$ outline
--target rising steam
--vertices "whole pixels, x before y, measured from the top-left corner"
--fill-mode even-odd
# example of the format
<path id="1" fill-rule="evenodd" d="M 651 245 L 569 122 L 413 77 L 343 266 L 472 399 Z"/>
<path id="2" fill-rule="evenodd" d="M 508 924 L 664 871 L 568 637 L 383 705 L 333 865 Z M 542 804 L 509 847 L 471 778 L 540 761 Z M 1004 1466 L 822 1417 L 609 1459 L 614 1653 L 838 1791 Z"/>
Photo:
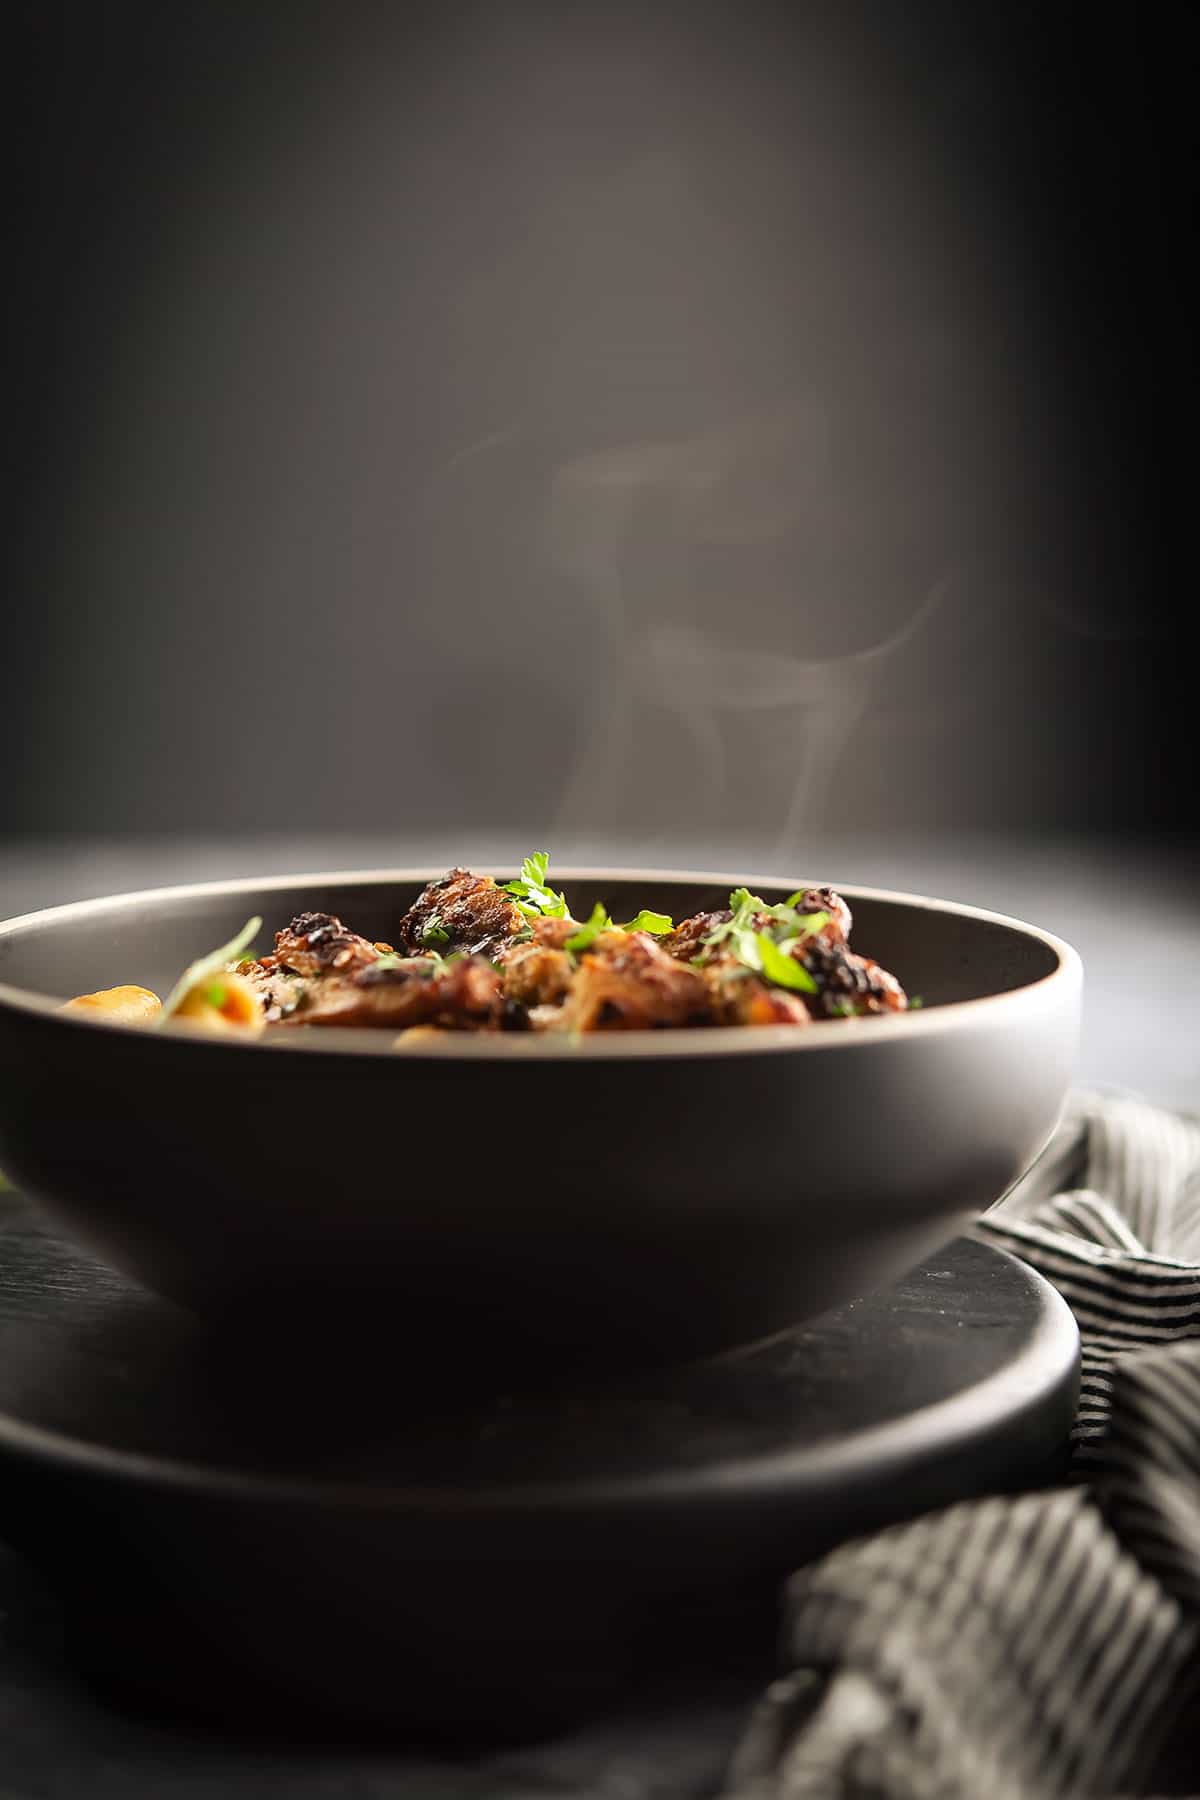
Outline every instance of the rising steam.
<path id="1" fill-rule="evenodd" d="M 787 792 L 774 846 L 781 854 L 797 846 L 831 790 L 845 749 L 865 718 L 896 655 L 928 631 L 954 585 L 949 571 L 933 584 L 906 619 L 867 645 L 844 654 L 807 656 L 798 650 L 737 648 L 694 619 L 690 587 L 697 545 L 754 546 L 804 531 L 828 472 L 825 415 L 816 408 L 749 421 L 677 442 L 636 444 L 578 457 L 559 468 L 549 494 L 544 543 L 556 566 L 589 594 L 608 638 L 605 679 L 596 681 L 556 824 L 564 832 L 596 810 L 597 796 L 612 788 L 640 714 L 652 707 L 668 708 L 688 737 L 708 826 L 720 826 L 728 789 L 731 736 L 787 775 Z M 798 591 L 787 607 L 798 628 L 836 597 Z M 754 602 L 754 593 L 742 593 L 733 604 Z"/>

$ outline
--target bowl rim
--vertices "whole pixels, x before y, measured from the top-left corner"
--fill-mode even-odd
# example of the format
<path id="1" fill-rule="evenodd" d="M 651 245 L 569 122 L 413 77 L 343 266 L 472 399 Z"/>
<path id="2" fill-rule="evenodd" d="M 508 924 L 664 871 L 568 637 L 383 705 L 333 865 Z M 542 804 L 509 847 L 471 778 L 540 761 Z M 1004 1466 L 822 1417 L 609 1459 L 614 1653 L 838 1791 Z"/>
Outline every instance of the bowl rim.
<path id="1" fill-rule="evenodd" d="M 905 906 L 999 926 L 1050 949 L 1057 964 L 1045 975 L 1010 990 L 910 1011 L 837 1020 L 837 1030 L 798 1029 L 794 1026 L 684 1028 L 581 1035 L 450 1033 L 439 1039 L 421 1038 L 411 1045 L 378 1027 L 325 1027 L 312 1032 L 280 1031 L 234 1037 L 214 1036 L 177 1024 L 158 1031 L 62 1011 L 63 1000 L 0 981 L 0 1010 L 49 1018 L 64 1031 L 104 1032 L 144 1044 L 151 1035 L 160 1045 L 238 1054 L 385 1055 L 400 1061 L 575 1061 L 665 1059 L 844 1049 L 887 1038 L 937 1035 L 971 1026 L 985 1009 L 1015 1015 L 1057 986 L 1064 994 L 1081 987 L 1083 963 L 1074 948 L 1058 936 L 1012 916 L 963 903 L 884 888 L 782 875 L 573 865 L 554 872 L 558 882 L 642 883 L 664 882 L 711 887 L 787 888 L 830 885 L 853 906 L 858 899 Z M 28 928 L 87 920 L 90 916 L 173 901 L 267 894 L 307 886 L 423 885 L 446 874 L 445 868 L 424 866 L 247 877 L 164 886 L 65 903 L 0 920 L 0 941 Z"/>

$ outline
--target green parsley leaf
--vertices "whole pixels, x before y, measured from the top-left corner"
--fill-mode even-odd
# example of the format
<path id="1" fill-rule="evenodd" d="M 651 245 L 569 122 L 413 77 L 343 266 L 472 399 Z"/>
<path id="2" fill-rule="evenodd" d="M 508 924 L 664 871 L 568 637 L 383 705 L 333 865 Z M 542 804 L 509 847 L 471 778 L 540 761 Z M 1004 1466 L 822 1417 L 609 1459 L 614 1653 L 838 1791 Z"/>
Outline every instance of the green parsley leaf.
<path id="1" fill-rule="evenodd" d="M 227 944 L 190 964 L 185 970 L 169 994 L 156 1023 L 160 1025 L 174 1014 L 189 991 L 226 971 L 229 964 L 247 960 L 247 950 L 262 927 L 262 917 L 256 916 L 249 920 L 238 935 Z"/>
<path id="2" fill-rule="evenodd" d="M 769 904 L 742 886 L 730 894 L 731 918 L 716 927 L 703 941 L 702 960 L 707 960 L 713 949 L 720 945 L 748 970 L 775 984 L 797 992 L 816 993 L 817 985 L 807 968 L 783 947 L 818 932 L 830 918 L 827 912 L 801 914 L 789 903 Z M 771 922 L 764 928 L 760 922 L 764 915 Z"/>
<path id="3" fill-rule="evenodd" d="M 908 997 L 907 1010 L 919 1010 L 923 1008 L 924 1004 L 923 997 L 918 995 Z"/>
<path id="4" fill-rule="evenodd" d="M 223 1008 L 228 998 L 228 988 L 223 982 L 211 982 L 204 990 L 204 997 L 207 1003 L 216 1010 Z"/>
<path id="5" fill-rule="evenodd" d="M 549 852 L 539 851 L 524 859 L 520 878 L 504 884 L 503 890 L 516 898 L 521 912 L 527 917 L 569 917 L 565 896 L 547 887 L 546 878 L 549 860 Z"/>
<path id="6" fill-rule="evenodd" d="M 587 949 L 601 932 L 612 925 L 606 907 L 597 901 L 587 922 L 567 940 L 564 947 L 570 954 L 578 954 Z"/>
<path id="7" fill-rule="evenodd" d="M 732 917 L 716 926 L 702 941 L 706 948 L 710 949 L 749 930 L 751 918 L 766 905 L 743 886 L 732 891 L 729 902 Z"/>
<path id="8" fill-rule="evenodd" d="M 635 918 L 618 928 L 625 931 L 643 930 L 657 936 L 665 935 L 674 929 L 673 919 L 668 915 L 642 908 Z"/>
<path id="9" fill-rule="evenodd" d="M 423 946 L 434 946 L 450 942 L 450 933 L 441 923 L 439 914 L 434 911 L 420 933 L 420 941 Z"/>
<path id="10" fill-rule="evenodd" d="M 756 934 L 761 971 L 767 980 L 782 987 L 814 995 L 818 990 L 814 978 L 803 964 L 780 949 L 767 932 L 760 932 Z"/>
<path id="11" fill-rule="evenodd" d="M 807 936 L 816 935 L 829 921 L 831 916 L 827 911 L 807 914 L 792 913 L 791 917 L 795 922 L 796 929 L 785 928 L 781 942 L 796 936 Z"/>

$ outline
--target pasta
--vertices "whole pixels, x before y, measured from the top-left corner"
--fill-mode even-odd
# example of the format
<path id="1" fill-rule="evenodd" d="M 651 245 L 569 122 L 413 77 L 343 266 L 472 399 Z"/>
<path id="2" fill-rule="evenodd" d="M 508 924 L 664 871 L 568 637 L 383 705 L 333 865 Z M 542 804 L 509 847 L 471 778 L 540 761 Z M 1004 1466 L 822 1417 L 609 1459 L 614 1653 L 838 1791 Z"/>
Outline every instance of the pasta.
<path id="1" fill-rule="evenodd" d="M 138 986 L 124 985 L 75 997 L 66 1003 L 64 1010 L 102 1015 L 110 1021 L 131 1024 L 148 1023 L 161 1012 L 162 1004 L 158 996 L 148 989 Z"/>

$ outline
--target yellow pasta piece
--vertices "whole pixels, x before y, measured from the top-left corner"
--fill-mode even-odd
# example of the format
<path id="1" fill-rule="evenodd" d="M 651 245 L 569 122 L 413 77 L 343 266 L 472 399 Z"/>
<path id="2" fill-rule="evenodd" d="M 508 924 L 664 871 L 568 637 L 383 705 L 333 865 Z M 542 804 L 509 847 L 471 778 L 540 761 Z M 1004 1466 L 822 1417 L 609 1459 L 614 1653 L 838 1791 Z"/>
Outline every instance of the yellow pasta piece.
<path id="1" fill-rule="evenodd" d="M 228 971 L 208 976 L 188 989 L 172 1017 L 193 1027 L 218 1032 L 261 1029 L 264 1023 L 262 1004 L 257 990 L 248 980 L 235 972 Z"/>
<path id="2" fill-rule="evenodd" d="M 66 1003 L 62 1009 L 94 1014 L 110 1021 L 131 1024 L 150 1022 L 161 1010 L 161 1000 L 152 991 L 135 985 L 124 985 L 75 997 Z"/>

